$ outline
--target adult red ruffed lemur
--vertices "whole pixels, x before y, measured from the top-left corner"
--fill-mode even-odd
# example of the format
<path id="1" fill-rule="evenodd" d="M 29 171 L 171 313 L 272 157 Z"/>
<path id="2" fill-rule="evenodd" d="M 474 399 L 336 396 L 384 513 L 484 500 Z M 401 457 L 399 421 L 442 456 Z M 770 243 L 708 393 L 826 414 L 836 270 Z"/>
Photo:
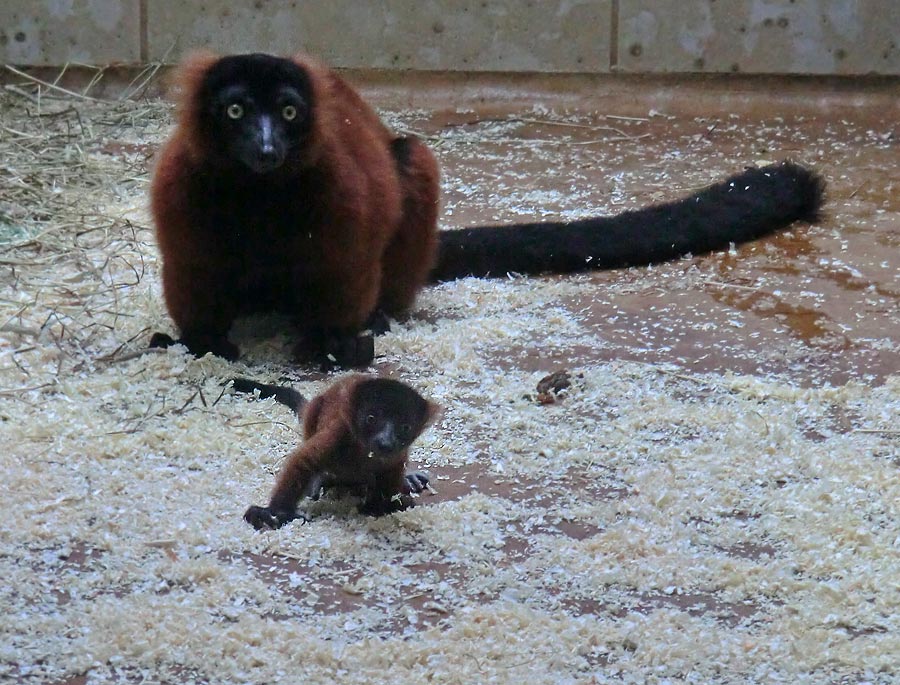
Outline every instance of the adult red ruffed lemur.
<path id="1" fill-rule="evenodd" d="M 411 494 L 420 492 L 428 486 L 428 478 L 423 473 L 406 473 L 409 447 L 438 414 L 438 406 L 424 398 L 410 386 L 395 380 L 355 374 L 338 380 L 309 403 L 295 390 L 239 378 L 233 380 L 233 387 L 240 392 L 260 391 L 260 397 L 272 397 L 299 413 L 303 422 L 304 442 L 287 456 L 267 506 L 250 506 L 244 514 L 245 520 L 257 529 L 279 527 L 296 518 L 296 505 L 303 496 L 315 497 L 322 488 L 348 486 L 361 489 L 365 495 L 360 510 L 364 513 L 378 516 L 414 506 Z"/>
<path id="2" fill-rule="evenodd" d="M 179 102 L 176 129 L 160 153 L 152 185 L 152 210 L 162 257 L 164 298 L 184 344 L 196 355 L 211 352 L 233 360 L 239 351 L 227 336 L 236 316 L 257 311 L 283 311 L 294 318 L 302 335 L 297 354 L 349 366 L 365 365 L 373 358 L 372 336 L 359 334 L 383 318 L 407 312 L 424 283 L 461 277 L 571 272 L 651 263 L 722 248 L 784 228 L 795 220 L 815 221 L 822 203 L 824 182 L 816 173 L 790 162 L 747 170 L 685 198 L 611 217 L 438 231 L 439 172 L 435 157 L 419 139 L 394 135 L 351 86 L 336 73 L 306 57 L 285 59 L 259 53 L 226 57 L 198 53 L 185 61 L 178 73 Z M 157 333 L 151 345 L 170 345 L 172 338 Z"/>

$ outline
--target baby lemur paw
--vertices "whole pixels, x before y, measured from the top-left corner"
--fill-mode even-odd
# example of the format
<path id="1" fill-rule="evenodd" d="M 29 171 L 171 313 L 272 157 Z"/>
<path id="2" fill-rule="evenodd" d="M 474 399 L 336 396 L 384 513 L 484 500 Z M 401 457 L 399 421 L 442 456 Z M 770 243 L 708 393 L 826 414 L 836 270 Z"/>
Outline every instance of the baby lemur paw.
<path id="1" fill-rule="evenodd" d="M 274 530 L 279 528 L 293 520 L 297 519 L 301 519 L 303 523 L 307 522 L 307 518 L 293 511 L 273 510 L 268 507 L 250 506 L 245 513 L 243 519 L 257 530 L 268 529 Z"/>
<path id="2" fill-rule="evenodd" d="M 365 515 L 377 517 L 405 510 L 414 507 L 415 503 L 412 497 L 406 494 L 398 493 L 388 498 L 386 497 L 371 497 L 367 499 L 359 505 L 359 512 Z"/>
<path id="3" fill-rule="evenodd" d="M 413 472 L 405 474 L 405 478 L 408 489 L 410 493 L 420 493 L 428 488 L 430 480 L 427 474 L 423 472 Z"/>

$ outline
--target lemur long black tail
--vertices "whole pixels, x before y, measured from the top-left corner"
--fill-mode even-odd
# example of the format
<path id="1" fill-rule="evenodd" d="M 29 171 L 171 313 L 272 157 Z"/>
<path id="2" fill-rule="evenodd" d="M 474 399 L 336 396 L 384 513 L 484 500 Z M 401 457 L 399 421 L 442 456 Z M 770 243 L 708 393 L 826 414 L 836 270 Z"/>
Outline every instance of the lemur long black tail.
<path id="1" fill-rule="evenodd" d="M 445 281 L 467 276 L 503 277 L 510 273 L 532 274 L 573 272 L 650 264 L 673 259 L 688 253 L 699 254 L 758 238 L 786 227 L 797 220 L 816 222 L 823 202 L 825 182 L 818 174 L 795 163 L 782 163 L 747 170 L 685 198 L 609 217 L 599 217 L 567 222 L 553 222 L 470 228 L 440 232 L 437 264 L 430 276 L 431 281 Z"/>
<path id="2" fill-rule="evenodd" d="M 232 379 L 232 387 L 236 392 L 247 393 L 252 393 L 258 390 L 260 399 L 266 399 L 273 396 L 277 402 L 286 406 L 293 410 L 295 413 L 299 413 L 306 401 L 302 394 L 292 388 L 288 387 L 261 383 L 245 378 L 237 377 Z"/>

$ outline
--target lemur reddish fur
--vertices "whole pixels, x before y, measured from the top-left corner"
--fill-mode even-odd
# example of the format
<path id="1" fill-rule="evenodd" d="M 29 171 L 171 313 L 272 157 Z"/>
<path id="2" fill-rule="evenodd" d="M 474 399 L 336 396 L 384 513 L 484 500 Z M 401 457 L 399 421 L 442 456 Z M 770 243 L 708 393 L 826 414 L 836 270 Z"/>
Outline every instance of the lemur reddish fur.
<path id="1" fill-rule="evenodd" d="M 197 355 L 210 351 L 233 359 L 239 352 L 226 336 L 234 319 L 243 312 L 280 310 L 294 317 L 306 342 L 296 348 L 306 356 L 333 358 L 347 366 L 368 364 L 374 353 L 371 338 L 357 335 L 383 312 L 394 317 L 407 310 L 426 280 L 448 280 L 469 275 L 501 277 L 508 273 L 560 273 L 646 264 L 719 249 L 782 229 L 797 220 L 816 221 L 823 203 L 824 181 L 814 171 L 790 162 L 748 169 L 684 198 L 607 217 L 437 231 L 439 172 L 434 156 L 420 140 L 395 136 L 341 76 L 304 56 L 288 60 L 260 54 L 223 57 L 200 53 L 188 59 L 178 72 L 179 100 L 177 128 L 161 152 L 152 187 L 152 207 L 162 259 L 165 301 L 186 345 Z M 256 168 L 254 159 L 224 153 L 234 141 L 246 140 L 210 117 L 209 108 L 236 87 L 254 91 L 267 103 L 269 91 L 291 86 L 305 98 L 302 136 L 291 137 L 291 155 L 278 164 Z M 164 334 L 160 344 L 172 343 Z"/>
<path id="2" fill-rule="evenodd" d="M 256 528 L 276 528 L 296 518 L 296 505 L 303 496 L 315 496 L 320 487 L 354 486 L 363 490 L 365 498 L 360 508 L 364 513 L 380 515 L 413 507 L 412 493 L 421 491 L 429 481 L 423 473 L 407 474 L 406 469 L 410 445 L 439 414 L 439 406 L 425 399 L 409 386 L 394 380 L 355 374 L 336 381 L 324 392 L 306 403 L 297 391 L 287 390 L 291 397 L 287 400 L 278 393 L 287 389 L 236 378 L 234 387 L 246 392 L 256 389 L 299 412 L 303 425 L 304 441 L 286 457 L 266 507 L 250 506 L 243 517 Z M 371 410 L 388 412 L 377 416 L 378 428 L 389 422 L 395 428 L 405 423 L 408 431 L 399 444 L 388 453 L 373 454 L 359 421 L 358 412 Z"/>
<path id="3" fill-rule="evenodd" d="M 226 339 L 234 318 L 255 309 L 282 309 L 295 316 L 303 329 L 337 329 L 353 333 L 363 328 L 378 306 L 394 317 L 409 308 L 433 266 L 436 254 L 439 171 L 435 158 L 425 145 L 414 139 L 398 139 L 340 76 L 304 56 L 292 59 L 308 76 L 312 113 L 311 130 L 299 156 L 262 181 L 261 189 L 249 172 L 223 170 L 218 164 L 217 142 L 202 125 L 200 91 L 203 80 L 220 57 L 210 54 L 196 54 L 185 61 L 176 74 L 178 104 L 176 129 L 160 153 L 151 189 L 151 206 L 163 262 L 163 288 L 167 308 L 189 346 L 234 358 L 238 349 Z M 224 235 L 214 218 L 228 209 L 221 206 L 223 198 L 236 191 L 236 203 L 245 188 L 247 201 L 258 201 L 242 235 Z M 269 307 L 273 290 L 294 293 L 285 301 Z M 239 298 L 226 292 L 233 284 L 243 293 Z M 223 193 L 205 191 L 219 183 Z M 260 221 L 261 236 L 254 230 L 253 221 Z"/>

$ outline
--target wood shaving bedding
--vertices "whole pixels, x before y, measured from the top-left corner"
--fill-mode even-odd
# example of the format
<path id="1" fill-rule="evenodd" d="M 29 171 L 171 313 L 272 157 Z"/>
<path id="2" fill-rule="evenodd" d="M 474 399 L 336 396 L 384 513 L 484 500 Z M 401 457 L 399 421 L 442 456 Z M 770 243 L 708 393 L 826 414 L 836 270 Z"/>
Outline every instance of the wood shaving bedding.
<path id="1" fill-rule="evenodd" d="M 240 518 L 246 505 L 264 500 L 285 454 L 297 441 L 299 426 L 286 408 L 222 391 L 235 374 L 289 382 L 309 396 L 324 388 L 329 379 L 289 365 L 290 338 L 275 325 L 239 325 L 243 360 L 191 359 L 179 349 L 138 355 L 151 331 L 170 328 L 160 297 L 159 267 L 145 208 L 147 165 L 142 146 L 160 141 L 171 119 L 160 103 L 61 103 L 88 123 L 78 141 L 44 128 L 45 144 L 79 163 L 39 163 L 36 147 L 7 162 L 37 178 L 15 207 L 5 194 L 0 220 L 17 228 L 1 249 L 0 454 L 8 513 L 0 527 L 0 675 L 22 682 L 307 682 L 588 683 L 891 682 L 900 664 L 897 435 L 900 378 L 875 362 L 897 352 L 896 340 L 865 329 L 846 353 L 861 371 L 832 362 L 846 352 L 791 336 L 758 343 L 759 373 L 735 373 L 667 356 L 665 340 L 622 355 L 610 333 L 617 323 L 591 313 L 630 296 L 646 298 L 648 332 L 660 299 L 758 275 L 751 288 L 787 289 L 791 275 L 763 267 L 785 258 L 784 237 L 729 255 L 571 278 L 467 280 L 427 289 L 412 316 L 378 341 L 379 365 L 446 407 L 442 420 L 415 445 L 413 463 L 431 472 L 438 495 L 423 495 L 411 511 L 377 520 L 358 516 L 353 500 L 328 497 L 302 506 L 312 521 L 257 535 Z M 876 197 L 848 192 L 864 179 L 852 122 L 732 122 L 715 129 L 725 143 L 696 137 L 709 123 L 675 118 L 626 124 L 641 141 L 577 147 L 578 129 L 559 134 L 560 149 L 539 142 L 552 134 L 510 121 L 434 135 L 445 169 L 445 224 L 620 209 L 679 194 L 756 159 L 758 146 L 799 145 L 827 151 L 847 179 L 835 179 L 835 212 L 814 236 L 859 225 L 878 231 Z M 539 405 L 527 397 L 550 371 L 541 358 L 558 357 L 584 378 L 554 405 Z M 897 324 L 896 296 L 889 281 L 859 295 L 885 323 Z M 825 383 L 806 362 L 812 353 L 855 378 Z M 39 134 L 41 125 L 13 101 L 4 113 L 16 130 Z M 549 162 L 572 179 L 547 188 L 532 169 Z M 694 334 L 741 327 L 679 315 Z M 585 123 L 592 115 L 538 112 L 541 119 Z M 862 264 L 843 257 L 862 280 L 880 272 L 877 262 Z M 430 113 L 393 112 L 394 121 L 423 126 Z M 875 133 L 862 141 L 875 160 L 889 145 Z M 830 263 L 803 262 L 810 277 L 834 271 Z M 603 186 L 583 163 L 612 169 Z M 29 210 L 29 193 L 40 193 L 47 214 Z"/>

